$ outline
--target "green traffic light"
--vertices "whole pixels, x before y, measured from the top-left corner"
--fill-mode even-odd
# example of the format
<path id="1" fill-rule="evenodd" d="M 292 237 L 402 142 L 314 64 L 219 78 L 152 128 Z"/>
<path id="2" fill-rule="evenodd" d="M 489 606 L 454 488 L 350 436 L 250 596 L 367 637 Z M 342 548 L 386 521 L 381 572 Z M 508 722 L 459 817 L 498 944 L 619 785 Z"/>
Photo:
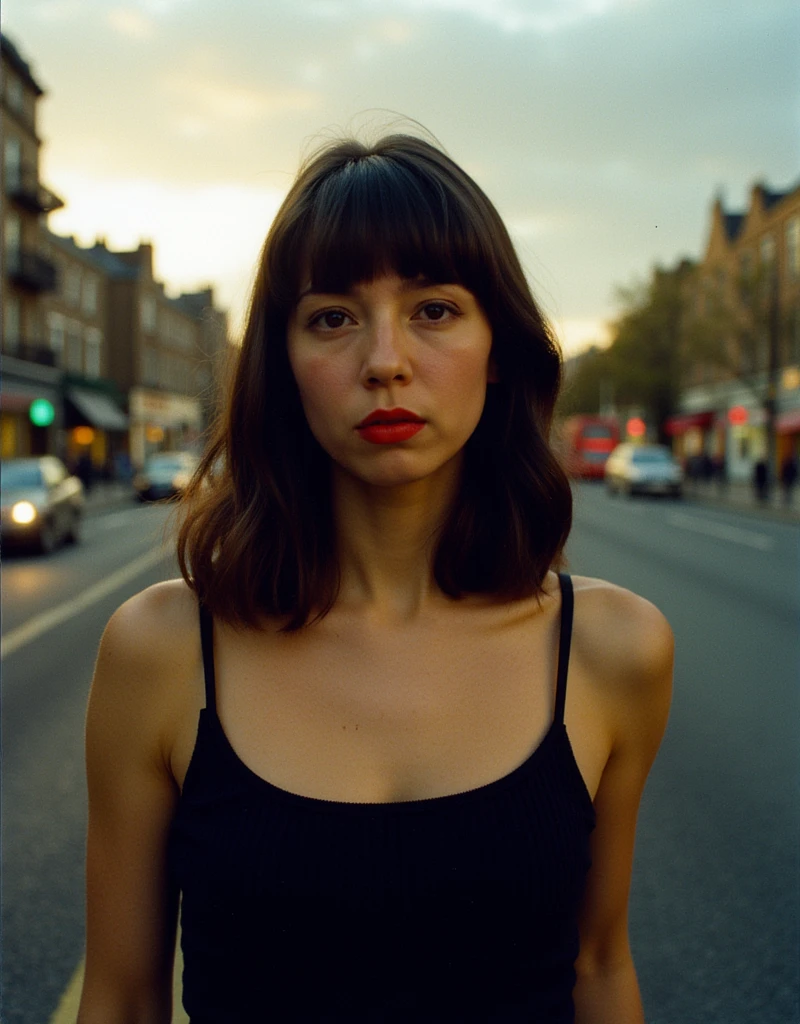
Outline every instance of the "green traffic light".
<path id="1" fill-rule="evenodd" d="M 46 427 L 53 423 L 55 411 L 51 402 L 45 399 L 36 399 L 31 404 L 29 411 L 29 419 L 35 426 Z"/>

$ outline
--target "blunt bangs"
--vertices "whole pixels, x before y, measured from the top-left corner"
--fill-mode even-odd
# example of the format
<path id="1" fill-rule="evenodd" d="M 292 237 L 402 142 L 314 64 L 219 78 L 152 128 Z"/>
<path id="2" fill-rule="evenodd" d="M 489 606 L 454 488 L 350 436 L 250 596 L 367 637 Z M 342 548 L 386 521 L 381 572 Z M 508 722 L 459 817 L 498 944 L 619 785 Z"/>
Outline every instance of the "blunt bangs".
<path id="1" fill-rule="evenodd" d="M 318 292 L 347 293 L 352 286 L 393 272 L 405 279 L 423 278 L 436 283 L 456 283 L 468 288 L 480 301 L 487 290 L 485 253 L 474 226 L 474 211 L 471 216 L 458 195 L 456 182 L 443 181 L 440 167 L 428 165 L 426 175 L 388 151 L 348 161 L 318 182 L 307 198 L 307 206 L 285 238 L 289 251 L 279 262 L 284 267 L 304 268 L 305 280 L 286 281 L 286 293 L 293 293 L 293 302 L 307 285 Z"/>

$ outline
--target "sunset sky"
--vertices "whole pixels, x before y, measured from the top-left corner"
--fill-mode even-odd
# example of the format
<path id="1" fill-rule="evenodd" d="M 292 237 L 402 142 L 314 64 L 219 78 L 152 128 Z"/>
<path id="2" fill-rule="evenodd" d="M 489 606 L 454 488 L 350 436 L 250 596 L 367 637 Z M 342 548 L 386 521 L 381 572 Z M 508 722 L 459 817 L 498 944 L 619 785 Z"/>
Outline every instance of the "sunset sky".
<path id="1" fill-rule="evenodd" d="M 702 254 L 713 196 L 721 190 L 730 207 L 744 206 L 754 181 L 781 190 L 800 181 L 800 3 L 785 0 L 226 0 L 4 0 L 3 28 L 47 92 L 39 107 L 42 180 L 66 200 L 66 208 L 50 218 L 51 228 L 88 244 L 101 235 L 113 248 L 134 247 L 140 239 L 155 243 L 157 273 L 171 293 L 210 282 L 238 328 L 259 247 L 303 154 L 334 131 L 395 125 L 400 115 L 419 121 L 482 185 L 506 219 L 536 293 L 570 351 L 604 337 L 606 321 L 615 314 L 615 287 L 646 277 L 653 264 Z"/>

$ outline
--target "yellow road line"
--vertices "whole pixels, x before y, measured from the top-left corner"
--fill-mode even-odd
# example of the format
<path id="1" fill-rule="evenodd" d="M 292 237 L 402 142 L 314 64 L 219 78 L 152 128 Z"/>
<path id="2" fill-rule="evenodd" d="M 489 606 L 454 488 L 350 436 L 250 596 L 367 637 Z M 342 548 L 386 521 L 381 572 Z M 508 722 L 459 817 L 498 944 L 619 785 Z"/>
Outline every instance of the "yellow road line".
<path id="1" fill-rule="evenodd" d="M 82 959 L 64 992 L 54 1013 L 50 1019 L 49 1024 L 75 1024 L 77 1015 L 82 986 L 84 969 L 84 963 Z M 181 979 L 183 967 L 182 954 L 178 945 L 174 975 L 173 1002 L 173 1013 L 172 1024 L 189 1024 L 189 1019 L 182 1007 L 181 998 Z"/>
<path id="2" fill-rule="evenodd" d="M 0 659 L 7 657 L 23 646 L 36 639 L 44 633 L 68 620 L 102 599 L 166 557 L 166 551 L 160 546 L 147 552 L 68 601 L 34 617 L 4 637 L 0 646 Z"/>

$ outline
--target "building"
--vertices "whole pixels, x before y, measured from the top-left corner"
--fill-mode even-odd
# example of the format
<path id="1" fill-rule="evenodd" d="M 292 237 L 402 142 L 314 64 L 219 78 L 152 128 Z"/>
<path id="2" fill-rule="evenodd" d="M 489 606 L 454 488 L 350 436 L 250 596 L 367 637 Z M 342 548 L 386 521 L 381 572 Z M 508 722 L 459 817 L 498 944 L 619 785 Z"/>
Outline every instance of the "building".
<path id="1" fill-rule="evenodd" d="M 2 60 L 2 115 L 3 159 L 0 169 L 0 194 L 3 198 L 3 215 L 2 328 L 3 379 L 0 394 L 0 457 L 58 452 L 61 433 L 60 371 L 46 337 L 41 298 L 56 289 L 57 275 L 55 264 L 41 251 L 41 232 L 48 213 L 64 205 L 61 199 L 42 184 L 39 175 L 40 139 L 37 132 L 37 105 L 44 93 L 14 45 L 4 36 L 0 36 L 0 53 Z"/>
<path id="2" fill-rule="evenodd" d="M 60 386 L 62 407 L 63 441 L 61 454 L 73 465 L 87 452 L 95 469 L 101 471 L 111 466 L 117 457 L 127 455 L 129 422 L 125 411 L 126 397 L 110 376 L 108 327 L 109 309 L 108 268 L 92 249 L 82 248 L 70 237 L 63 237 L 44 230 L 43 252 L 57 269 L 57 287 L 42 298 L 47 343 L 61 374 Z"/>
<path id="3" fill-rule="evenodd" d="M 166 294 L 164 284 L 153 278 L 153 246 L 142 242 L 134 252 L 112 252 L 99 240 L 88 253 L 96 266 L 103 268 L 107 278 L 106 338 L 107 375 L 127 398 L 129 422 L 128 453 L 134 466 L 141 466 L 148 455 L 158 450 L 184 448 L 197 444 L 213 413 L 218 364 L 227 348 L 227 316 L 215 307 L 212 288 L 171 298 Z"/>
<path id="4" fill-rule="evenodd" d="M 169 298 L 162 283 L 153 278 L 153 246 L 142 243 L 132 252 L 112 252 L 101 239 L 89 248 L 47 230 L 46 215 L 65 203 L 39 181 L 39 139 L 36 128 L 36 110 L 43 91 L 13 44 L 2 36 L 2 113 L 4 157 L 0 171 L 0 192 L 5 200 L 3 208 L 2 342 L 3 370 L 0 410 L 0 454 L 3 458 L 46 453 L 57 454 L 72 464 L 88 454 L 96 471 L 140 465 L 152 451 L 196 444 L 215 412 L 218 372 L 228 347 L 226 314 L 215 307 L 212 288 Z"/>
<path id="5" fill-rule="evenodd" d="M 760 182 L 752 187 L 747 211 L 729 212 L 718 196 L 712 207 L 707 247 L 692 281 L 687 329 L 690 346 L 681 397 L 681 414 L 672 418 L 667 426 L 675 438 L 677 451 L 686 457 L 702 453 L 724 459 L 729 479 L 751 479 L 755 462 L 773 455 L 773 473 L 791 450 L 800 456 L 800 184 L 784 192 L 772 191 Z M 770 452 L 770 421 L 775 432 L 775 450 Z"/>

